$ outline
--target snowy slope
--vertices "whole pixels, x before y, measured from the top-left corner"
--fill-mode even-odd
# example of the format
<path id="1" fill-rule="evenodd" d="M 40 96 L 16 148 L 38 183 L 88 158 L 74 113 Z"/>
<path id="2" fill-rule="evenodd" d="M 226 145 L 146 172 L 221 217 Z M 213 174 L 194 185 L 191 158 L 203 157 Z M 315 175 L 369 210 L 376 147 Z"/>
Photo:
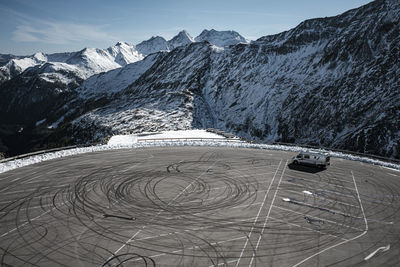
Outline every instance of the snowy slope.
<path id="1" fill-rule="evenodd" d="M 182 31 L 177 34 L 179 35 L 177 35 L 170 40 L 169 39 L 168 44 L 169 50 L 171 50 L 177 47 L 187 45 L 191 43 L 195 42 L 194 38 L 190 36 L 190 34 L 185 30 Z"/>
<path id="2" fill-rule="evenodd" d="M 157 62 L 135 82 L 123 91 L 121 95 L 100 108 L 89 112 L 73 122 L 74 128 L 78 134 L 77 139 L 82 140 L 82 132 L 92 131 L 99 138 L 110 134 L 177 129 L 187 129 L 191 127 L 213 127 L 233 132 L 241 136 L 260 140 L 304 143 L 352 150 L 399 158 L 400 136 L 400 95 L 398 91 L 400 84 L 398 77 L 400 50 L 399 20 L 400 8 L 398 2 L 391 0 L 381 0 L 332 18 L 307 20 L 292 30 L 275 35 L 263 37 L 249 44 L 238 44 L 221 50 L 206 43 L 195 43 L 174 50 Z"/>
<path id="3" fill-rule="evenodd" d="M 65 68 L 66 72 L 74 71 L 75 75 L 83 79 L 87 78 L 94 74 L 118 68 L 140 60 L 144 57 L 136 50 L 134 46 L 119 41 L 117 44 L 106 49 L 86 48 L 78 52 L 49 54 L 37 53 L 31 56 L 10 59 L 7 63 L 0 67 L 0 82 L 8 80 L 23 72 L 30 67 L 40 67 L 46 63 L 55 66 L 51 71 L 52 73 L 56 68 L 60 73 Z"/>
<path id="4" fill-rule="evenodd" d="M 157 61 L 161 57 L 165 54 L 162 53 L 156 53 L 151 55 L 140 61 L 127 65 L 123 68 L 119 68 L 106 72 L 94 75 L 87 79 L 83 83 L 77 90 L 83 98 L 97 97 L 114 93 L 116 93 L 124 89 L 135 81 Z"/>
<path id="5" fill-rule="evenodd" d="M 136 45 L 136 49 L 143 55 L 147 55 L 161 51 L 169 51 L 169 48 L 168 43 L 163 37 L 157 36 L 153 37 Z"/>
<path id="6" fill-rule="evenodd" d="M 28 68 L 31 67 L 45 63 L 47 61 L 47 57 L 43 54 L 41 53 L 37 53 L 33 55 L 28 57 L 11 58 L 7 63 L 0 67 L 0 83 L 4 81 L 8 80 L 17 75 L 21 73 Z"/>
<path id="7" fill-rule="evenodd" d="M 177 47 L 188 45 L 194 42 L 199 42 L 208 41 L 209 43 L 219 47 L 223 47 L 236 44 L 243 43 L 249 43 L 249 41 L 247 40 L 238 33 L 234 31 L 217 31 L 213 29 L 211 30 L 205 30 L 198 36 L 194 38 L 185 30 L 181 31 L 174 37 L 168 41 L 162 37 L 159 36 L 153 37 L 136 45 L 136 49 L 143 55 L 147 55 L 161 51 L 170 51 Z"/>
<path id="8" fill-rule="evenodd" d="M 204 53 L 208 51 L 208 46 L 203 43 L 194 43 L 188 46 L 182 46 L 175 49 L 161 58 L 137 80 L 118 95 L 113 96 L 112 100 L 105 105 L 86 113 L 73 121 L 71 131 L 78 142 L 82 142 L 90 136 L 90 141 L 98 141 L 112 134 L 128 134 L 133 132 L 179 130 L 189 129 L 193 127 L 193 101 L 196 94 L 192 91 L 197 85 L 196 76 L 203 73 L 208 62 Z M 174 67 L 174 73 L 169 72 Z"/>
<path id="9" fill-rule="evenodd" d="M 243 137 L 264 141 L 296 142 L 357 151 L 400 158 L 400 82 L 399 78 L 400 54 L 400 2 L 393 0 L 379 0 L 335 17 L 307 20 L 291 30 L 275 35 L 262 37 L 250 44 L 232 32 L 205 31 L 194 43 L 184 32 L 175 40 L 186 40 L 186 44 L 171 50 L 169 41 L 155 37 L 142 44 L 143 52 L 152 53 L 160 49 L 170 51 L 151 55 L 143 61 L 128 65 L 120 69 L 94 76 L 79 87 L 84 79 L 78 77 L 77 70 L 48 63 L 27 69 L 19 79 L 12 79 L 8 84 L 13 93 L 0 86 L 0 101 L 4 116 L 2 120 L 7 122 L 30 118 L 23 126 L 45 120 L 34 129 L 42 129 L 48 124 L 58 123 L 59 128 L 44 141 L 57 143 L 59 139 L 68 144 L 103 141 L 115 134 L 126 134 L 153 131 L 180 130 L 210 127 L 232 132 Z M 90 62 L 91 54 L 103 55 L 100 50 L 84 50 L 76 57 L 78 62 L 85 62 L 97 70 L 115 63 L 108 55 Z M 37 79 L 38 75 L 44 77 L 49 74 L 70 79 L 62 83 L 51 83 L 56 78 Z M 80 68 L 78 63 L 65 62 L 69 65 Z M 9 97 L 15 93 L 23 92 L 17 97 Z M 234 40 L 232 46 L 225 40 Z"/>
<path id="10" fill-rule="evenodd" d="M 47 128 L 45 131 L 36 128 L 44 128 L 48 125 L 53 127 L 61 125 L 64 116 L 70 116 L 76 109 L 70 105 L 71 111 L 66 110 L 66 104 L 72 101 L 77 105 L 83 104 L 76 100 L 78 87 L 89 77 L 95 74 L 108 71 L 125 66 L 129 63 L 133 63 L 142 59 L 142 55 L 137 52 L 134 47 L 125 43 L 119 43 L 107 49 L 99 49 L 87 48 L 77 52 L 69 53 L 60 53 L 47 55 L 39 53 L 29 57 L 21 57 L 13 58 L 1 68 L 6 74 L 5 80 L 0 85 L 0 139 L 7 140 L 7 146 L 15 146 L 24 149 L 29 147 L 32 139 L 36 140 L 41 138 L 33 138 L 34 135 L 44 136 L 48 134 Z M 46 119 L 46 123 L 38 125 L 35 129 L 36 122 Z M 13 153 L 24 153 L 23 149 Z M 29 142 L 29 145 L 21 141 Z"/>
<path id="11" fill-rule="evenodd" d="M 249 43 L 249 41 L 247 40 L 242 36 L 238 33 L 234 31 L 217 31 L 213 29 L 209 30 L 203 30 L 200 35 L 195 38 L 195 41 L 198 42 L 207 41 L 212 44 L 219 47 L 224 47 L 241 43 Z"/>

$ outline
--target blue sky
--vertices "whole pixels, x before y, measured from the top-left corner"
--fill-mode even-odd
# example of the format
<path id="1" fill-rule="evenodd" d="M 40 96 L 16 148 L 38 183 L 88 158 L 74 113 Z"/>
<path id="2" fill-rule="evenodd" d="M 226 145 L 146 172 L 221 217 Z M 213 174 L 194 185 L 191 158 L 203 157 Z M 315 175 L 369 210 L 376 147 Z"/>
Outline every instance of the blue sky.
<path id="1" fill-rule="evenodd" d="M 32 54 L 39 51 L 47 53 L 70 51 L 76 51 L 86 47 L 106 48 L 120 41 L 136 44 L 153 36 L 159 35 L 167 39 L 171 38 L 183 29 L 187 30 L 194 38 L 204 29 L 229 30 L 235 30 L 248 39 L 254 40 L 262 36 L 278 33 L 293 28 L 303 20 L 318 17 L 334 16 L 367 3 L 371 0 L 219 0 L 163 0 L 124 0 L 118 1 L 86 0 L 0 0 L 0 53 L 9 53 L 19 55 Z"/>

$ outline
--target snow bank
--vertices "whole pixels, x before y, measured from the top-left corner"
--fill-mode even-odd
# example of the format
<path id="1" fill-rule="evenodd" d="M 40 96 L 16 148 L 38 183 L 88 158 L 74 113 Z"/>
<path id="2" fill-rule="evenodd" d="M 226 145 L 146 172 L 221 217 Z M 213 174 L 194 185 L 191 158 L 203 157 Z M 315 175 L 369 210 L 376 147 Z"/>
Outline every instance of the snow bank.
<path id="1" fill-rule="evenodd" d="M 108 146 L 124 146 L 122 145 L 130 146 L 136 143 L 137 143 L 138 140 L 137 135 L 117 135 L 111 137 L 108 143 Z"/>
<path id="2" fill-rule="evenodd" d="M 218 140 L 216 139 L 204 141 L 177 140 L 173 141 L 159 141 L 161 140 L 139 142 L 135 141 L 135 136 L 129 135 L 131 136 L 116 136 L 112 137 L 107 145 L 94 146 L 90 147 L 78 148 L 43 154 L 3 163 L 0 163 L 0 173 L 15 169 L 21 167 L 52 159 L 60 158 L 79 154 L 125 148 L 163 147 L 174 146 L 206 146 L 221 147 L 244 148 L 274 150 L 298 152 L 309 150 L 303 147 L 295 146 L 272 145 L 262 144 L 253 144 L 239 141 L 239 140 L 234 141 L 225 139 L 221 139 L 221 136 L 217 135 Z M 321 150 L 311 149 L 314 151 L 318 151 L 322 153 L 326 153 L 333 157 L 341 158 L 349 160 L 364 162 L 389 168 L 400 171 L 400 165 L 363 157 L 325 150 Z M 140 137 L 141 136 L 136 136 L 138 139 L 143 137 L 149 139 L 162 136 L 162 138 L 171 138 L 174 136 L 184 136 L 184 138 L 190 138 L 191 135 L 194 138 L 205 138 L 211 136 L 211 133 L 208 133 L 202 130 L 193 130 L 189 131 L 166 132 L 158 134 L 152 134 Z M 199 135 L 195 135 L 196 131 L 198 131 Z"/>
<path id="3" fill-rule="evenodd" d="M 159 133 L 139 134 L 138 137 L 139 140 L 154 139 L 163 139 L 184 138 L 211 138 L 226 139 L 226 138 L 220 135 L 202 130 L 180 130 L 176 131 L 164 131 Z"/>

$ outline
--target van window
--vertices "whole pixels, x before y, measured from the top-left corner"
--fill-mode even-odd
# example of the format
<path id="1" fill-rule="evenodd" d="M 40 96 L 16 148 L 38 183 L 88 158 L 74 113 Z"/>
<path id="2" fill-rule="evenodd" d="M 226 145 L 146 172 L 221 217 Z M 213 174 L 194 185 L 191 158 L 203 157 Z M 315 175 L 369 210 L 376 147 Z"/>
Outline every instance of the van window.
<path id="1" fill-rule="evenodd" d="M 304 158 L 309 159 L 311 157 L 309 155 L 305 155 Z"/>

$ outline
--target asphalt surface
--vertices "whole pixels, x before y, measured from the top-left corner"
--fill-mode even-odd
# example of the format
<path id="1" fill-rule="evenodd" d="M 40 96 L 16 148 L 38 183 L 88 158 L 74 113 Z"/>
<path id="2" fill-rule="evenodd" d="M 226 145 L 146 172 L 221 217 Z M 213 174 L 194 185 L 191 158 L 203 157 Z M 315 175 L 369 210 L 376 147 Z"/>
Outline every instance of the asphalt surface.
<path id="1" fill-rule="evenodd" d="M 2 266 L 400 266 L 400 172 L 372 165 L 332 158 L 330 168 L 323 170 L 289 165 L 290 159 L 296 153 L 262 150 L 204 147 L 171 147 L 122 150 L 84 154 L 40 163 L 0 174 L 0 262 Z"/>

